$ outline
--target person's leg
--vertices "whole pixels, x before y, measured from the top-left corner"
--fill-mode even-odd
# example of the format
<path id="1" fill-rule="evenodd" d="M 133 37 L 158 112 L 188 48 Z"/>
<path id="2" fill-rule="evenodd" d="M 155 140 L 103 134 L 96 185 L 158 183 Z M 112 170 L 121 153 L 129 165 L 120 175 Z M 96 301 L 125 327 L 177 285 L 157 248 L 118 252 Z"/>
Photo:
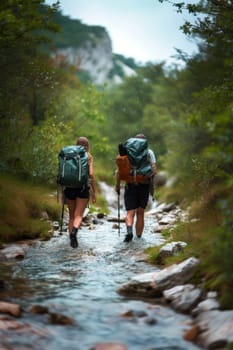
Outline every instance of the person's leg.
<path id="1" fill-rule="evenodd" d="M 77 228 L 78 230 L 80 227 L 82 222 L 83 214 L 88 203 L 89 198 L 77 198 L 76 201 L 76 203 L 74 215 L 73 227 Z"/>
<path id="2" fill-rule="evenodd" d="M 126 227 L 131 226 L 133 226 L 134 220 L 134 218 L 136 211 L 135 209 L 131 209 L 133 210 L 128 210 L 126 216 L 125 220 L 126 226 Z"/>
<path id="3" fill-rule="evenodd" d="M 125 220 L 126 225 L 127 233 L 125 237 L 124 242 L 128 242 L 132 240 L 133 236 L 133 227 L 135 212 L 137 212 L 133 209 L 134 210 L 128 210 L 127 213 Z"/>
<path id="4" fill-rule="evenodd" d="M 82 219 L 84 211 L 88 202 L 88 198 L 77 198 L 75 202 L 75 207 L 73 223 L 73 227 L 70 234 L 71 245 L 73 248 L 77 248 L 78 246 L 77 234 L 82 222 Z"/>
<path id="5" fill-rule="evenodd" d="M 133 229 L 134 219 L 136 211 L 136 194 L 134 186 L 131 183 L 130 185 L 126 185 L 125 190 L 124 196 L 125 206 L 127 212 L 126 216 L 125 221 L 127 232 L 126 236 L 125 237 L 124 242 L 129 242 L 132 240 L 133 236 Z"/>
<path id="6" fill-rule="evenodd" d="M 67 204 L 69 213 L 69 219 L 68 228 L 70 234 L 74 225 L 74 217 L 76 202 L 75 200 L 67 199 L 66 200 Z"/>
<path id="7" fill-rule="evenodd" d="M 139 203 L 136 213 L 136 236 L 140 238 L 143 232 L 144 226 L 144 216 L 145 208 L 146 208 L 149 196 L 149 184 L 140 184 L 138 188 L 138 205 Z"/>
<path id="8" fill-rule="evenodd" d="M 69 222 L 68 226 L 70 239 L 70 243 L 71 247 L 76 248 L 78 245 L 77 239 L 76 237 L 77 233 L 77 229 L 74 228 L 75 208 L 76 210 L 76 200 L 67 199 L 67 204 L 69 212 Z"/>
<path id="9" fill-rule="evenodd" d="M 142 234 L 144 227 L 144 209 L 142 208 L 137 208 L 136 213 L 136 234 L 138 238 L 140 238 Z"/>

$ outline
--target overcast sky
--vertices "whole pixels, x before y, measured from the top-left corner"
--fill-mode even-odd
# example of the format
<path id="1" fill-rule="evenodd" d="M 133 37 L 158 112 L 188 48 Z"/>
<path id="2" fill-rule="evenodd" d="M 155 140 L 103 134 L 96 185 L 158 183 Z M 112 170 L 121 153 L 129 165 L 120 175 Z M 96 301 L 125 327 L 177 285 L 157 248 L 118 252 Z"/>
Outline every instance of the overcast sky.
<path id="1" fill-rule="evenodd" d="M 189 54 L 196 52 L 196 47 L 195 43 L 186 37 L 179 28 L 188 17 L 188 13 L 178 14 L 172 5 L 165 3 L 161 4 L 158 0 L 60 0 L 60 9 L 63 14 L 75 19 L 79 19 L 84 23 L 90 25 L 99 25 L 105 27 L 109 34 L 112 41 L 113 52 L 134 58 L 138 63 L 155 62 L 165 60 L 169 63 L 175 62 L 175 58 L 170 57 L 176 54 L 175 48 L 181 49 Z M 52 4 L 56 0 L 46 0 L 46 4 Z"/>

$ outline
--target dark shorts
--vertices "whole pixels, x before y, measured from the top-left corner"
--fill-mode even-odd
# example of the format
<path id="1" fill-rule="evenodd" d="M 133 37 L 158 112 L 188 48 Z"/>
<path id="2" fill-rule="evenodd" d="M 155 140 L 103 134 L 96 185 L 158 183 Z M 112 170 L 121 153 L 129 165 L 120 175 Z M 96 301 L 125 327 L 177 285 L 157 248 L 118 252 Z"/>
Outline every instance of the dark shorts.
<path id="1" fill-rule="evenodd" d="M 126 184 L 125 189 L 124 195 L 125 207 L 127 211 L 139 208 L 143 208 L 144 209 L 146 208 L 149 197 L 149 184 Z"/>
<path id="2" fill-rule="evenodd" d="M 86 185 L 85 187 L 79 188 L 65 188 L 64 193 L 65 194 L 65 198 L 72 200 L 75 200 L 77 198 L 89 198 L 89 189 Z"/>

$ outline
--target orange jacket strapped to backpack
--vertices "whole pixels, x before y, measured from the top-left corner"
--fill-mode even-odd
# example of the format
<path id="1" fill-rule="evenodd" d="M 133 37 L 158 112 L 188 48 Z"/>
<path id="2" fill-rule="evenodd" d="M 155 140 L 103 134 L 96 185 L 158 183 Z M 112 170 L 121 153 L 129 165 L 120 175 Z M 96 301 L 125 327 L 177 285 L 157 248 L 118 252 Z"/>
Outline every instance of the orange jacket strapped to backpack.
<path id="1" fill-rule="evenodd" d="M 119 144 L 119 154 L 116 159 L 116 162 L 118 170 L 118 175 L 119 179 L 124 181 L 127 183 L 148 183 L 149 179 L 152 174 L 152 171 L 148 153 L 147 142 L 146 140 L 132 138 L 127 140 L 124 144 Z M 143 159 L 136 164 L 132 158 L 132 153 L 136 157 Z M 129 155 L 131 155 L 131 158 L 129 159 Z M 132 160 L 132 164 L 130 160 L 130 159 Z"/>
<path id="2" fill-rule="evenodd" d="M 117 168 L 118 168 L 119 179 L 126 182 L 127 183 L 144 183 L 148 182 L 148 177 L 144 175 L 134 173 L 132 169 L 131 168 L 129 160 L 127 155 L 124 156 L 118 155 L 116 159 Z"/>

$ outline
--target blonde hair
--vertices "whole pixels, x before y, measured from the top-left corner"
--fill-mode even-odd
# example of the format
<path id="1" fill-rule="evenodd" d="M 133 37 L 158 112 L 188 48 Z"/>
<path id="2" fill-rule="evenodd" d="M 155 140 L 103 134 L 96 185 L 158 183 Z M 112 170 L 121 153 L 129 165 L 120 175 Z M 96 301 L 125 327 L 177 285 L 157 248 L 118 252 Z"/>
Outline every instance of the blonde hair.
<path id="1" fill-rule="evenodd" d="M 141 138 L 146 139 L 145 135 L 141 133 L 138 134 L 134 137 L 137 138 Z"/>
<path id="2" fill-rule="evenodd" d="M 80 145 L 84 147 L 88 153 L 90 151 L 89 140 L 85 137 L 79 137 L 77 140 L 76 145 Z"/>

